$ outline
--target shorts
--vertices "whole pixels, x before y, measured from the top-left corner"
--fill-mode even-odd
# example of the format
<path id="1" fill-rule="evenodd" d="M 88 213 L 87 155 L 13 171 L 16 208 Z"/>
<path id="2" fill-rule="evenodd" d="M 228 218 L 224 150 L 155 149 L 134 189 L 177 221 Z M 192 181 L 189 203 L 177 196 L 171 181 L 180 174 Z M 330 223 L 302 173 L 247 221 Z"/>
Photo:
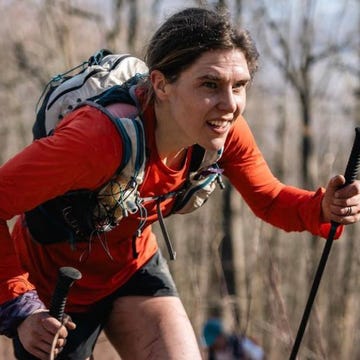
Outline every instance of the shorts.
<path id="1" fill-rule="evenodd" d="M 112 309 L 112 304 L 117 298 L 127 296 L 149 296 L 153 297 L 166 296 L 178 296 L 177 290 L 171 275 L 166 261 L 159 250 L 155 255 L 140 269 L 122 286 L 113 293 L 107 297 L 95 304 L 91 311 L 83 313 L 68 313 L 76 324 L 76 329 L 69 332 L 65 346 L 61 353 L 56 357 L 56 360 L 82 360 L 90 357 L 94 349 L 97 339 L 105 325 L 108 317 Z M 37 359 L 24 350 L 17 336 L 13 340 L 15 357 L 20 360 L 33 360 Z"/>

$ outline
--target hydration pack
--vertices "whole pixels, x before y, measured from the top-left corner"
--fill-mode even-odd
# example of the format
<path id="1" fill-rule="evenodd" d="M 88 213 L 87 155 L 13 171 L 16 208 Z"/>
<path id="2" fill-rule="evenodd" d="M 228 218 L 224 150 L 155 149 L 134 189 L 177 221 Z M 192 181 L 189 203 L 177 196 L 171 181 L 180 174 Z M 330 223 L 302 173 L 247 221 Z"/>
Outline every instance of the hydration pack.
<path id="1" fill-rule="evenodd" d="M 143 181 L 146 161 L 145 148 L 145 136 L 141 117 L 137 115 L 131 118 L 118 118 L 108 110 L 107 106 L 117 102 L 137 106 L 139 115 L 141 111 L 134 91 L 137 83 L 147 74 L 147 67 L 141 60 L 127 54 L 115 55 L 107 50 L 101 50 L 84 63 L 75 68 L 54 77 L 45 89 L 41 97 L 42 101 L 33 128 L 33 138 L 38 139 L 45 136 L 51 136 L 55 127 L 68 113 L 81 106 L 88 105 L 95 107 L 107 115 L 117 128 L 124 143 L 124 152 L 122 161 L 112 179 L 96 191 L 84 190 L 71 191 L 55 199 L 50 200 L 25 213 L 26 223 L 34 239 L 43 244 L 68 241 L 74 248 L 79 241 L 88 241 L 95 235 L 110 231 L 119 224 L 121 219 L 139 211 L 141 220 L 133 239 L 139 236 L 146 220 L 146 213 L 143 206 L 143 200 L 138 191 L 138 187 Z M 157 200 L 159 220 L 171 258 L 175 257 L 163 220 L 160 208 L 161 201 L 171 196 L 176 198 L 172 213 L 184 214 L 195 210 L 204 204 L 218 183 L 223 187 L 220 177 L 222 170 L 216 165 L 223 151 L 207 151 L 198 145 L 194 145 L 187 181 L 181 189 L 171 194 L 166 194 L 153 198 Z M 68 74 L 81 66 L 81 71 L 72 76 Z"/>
<path id="2" fill-rule="evenodd" d="M 128 54 L 114 54 L 110 51 L 106 49 L 101 49 L 86 61 L 71 69 L 63 73 L 54 76 L 46 86 L 38 102 L 36 119 L 32 129 L 34 138 L 37 139 L 49 135 L 64 116 L 85 100 L 95 100 L 110 88 L 115 85 L 120 85 L 137 74 L 145 74 L 148 70 L 146 64 L 141 60 Z M 77 69 L 81 70 L 74 74 Z M 42 101 L 40 109 L 38 107 Z"/>

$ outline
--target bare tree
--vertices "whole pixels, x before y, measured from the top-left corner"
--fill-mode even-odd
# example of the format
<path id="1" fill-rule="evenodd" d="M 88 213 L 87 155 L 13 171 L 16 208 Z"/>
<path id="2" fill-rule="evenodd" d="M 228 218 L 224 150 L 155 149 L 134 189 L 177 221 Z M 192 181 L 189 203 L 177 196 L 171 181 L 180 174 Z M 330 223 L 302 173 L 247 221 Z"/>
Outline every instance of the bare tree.
<path id="1" fill-rule="evenodd" d="M 264 34 L 268 34 L 267 38 L 269 43 L 267 54 L 271 59 L 294 90 L 299 102 L 302 125 L 302 154 L 301 169 L 303 186 L 307 188 L 313 188 L 316 183 L 314 177 L 315 160 L 314 158 L 312 124 L 314 116 L 313 111 L 312 101 L 314 94 L 314 78 L 312 72 L 315 65 L 339 54 L 347 49 L 351 46 L 351 42 L 345 38 L 339 41 L 337 37 L 330 38 L 319 48 L 317 44 L 317 38 L 315 35 L 315 9 L 317 5 L 317 0 L 305 0 L 300 7 L 298 3 L 296 18 L 298 29 L 296 34 L 293 34 L 294 18 L 289 15 L 287 19 L 282 19 L 282 23 L 274 20 L 269 9 L 270 7 L 263 1 L 259 9 L 262 15 L 261 19 L 264 21 L 265 29 Z M 335 23 L 332 28 L 338 29 L 338 25 Z M 336 21 L 341 22 L 341 16 Z M 329 33 L 329 38 L 333 35 Z"/>
<path id="2" fill-rule="evenodd" d="M 342 26 L 348 6 L 352 2 L 344 1 L 339 3 L 339 12 L 331 17 L 331 27 L 327 27 L 325 32 L 319 30 L 319 14 L 316 10 L 319 3 L 315 0 L 282 3 L 283 7 L 274 10 L 273 4 L 266 1 L 261 1 L 261 5 L 257 7 L 257 18 L 264 26 L 258 41 L 266 40 L 265 52 L 264 56 L 270 59 L 292 91 L 300 109 L 298 116 L 301 120 L 301 173 L 303 186 L 310 189 L 317 185 L 320 167 L 319 162 L 323 165 L 326 158 L 318 159 L 314 150 L 314 140 L 316 125 L 323 115 L 316 112 L 316 104 L 322 102 L 329 105 L 329 101 L 335 101 L 332 89 L 334 84 L 333 79 L 339 73 L 338 66 L 346 64 L 343 57 L 354 52 L 357 37 L 357 33 L 354 27 Z M 339 314 L 339 309 L 345 310 L 348 305 L 352 303 L 351 277 L 355 267 L 354 260 L 349 254 L 354 254 L 354 245 L 351 240 L 347 245 L 344 252 L 334 251 L 329 271 L 333 273 L 333 281 L 329 281 L 326 285 L 327 293 L 332 293 L 332 301 L 325 305 L 319 306 L 315 303 L 309 328 L 310 332 L 304 345 L 306 351 L 310 351 L 321 358 L 338 358 L 344 356 L 345 350 L 340 357 L 341 341 L 339 337 L 341 326 L 346 326 L 342 321 L 344 314 Z M 319 250 L 320 242 L 314 237 L 311 242 L 310 251 L 307 257 L 307 277 L 310 283 L 320 254 Z M 338 134 L 330 149 L 336 154 L 337 144 L 340 140 Z M 291 260 L 296 262 L 296 252 L 292 252 L 288 255 Z M 320 139 L 324 140 L 327 128 L 322 128 Z M 294 6 L 294 16 L 290 10 L 284 11 L 285 6 Z M 283 175 L 284 167 L 275 168 L 278 174 Z M 347 280 L 338 273 L 339 266 L 343 270 Z M 280 125 L 289 128 L 286 117 Z M 326 173 L 326 179 L 329 175 L 330 163 Z M 343 99 L 336 98 L 337 102 L 341 104 Z M 334 273 L 339 274 L 339 278 L 335 279 Z M 274 92 L 274 86 L 267 90 Z M 279 151 L 284 152 L 286 148 L 284 147 Z M 295 287 L 291 287 L 292 291 L 296 291 Z M 340 265 L 344 261 L 344 268 Z M 330 347 L 332 351 L 330 356 Z"/>

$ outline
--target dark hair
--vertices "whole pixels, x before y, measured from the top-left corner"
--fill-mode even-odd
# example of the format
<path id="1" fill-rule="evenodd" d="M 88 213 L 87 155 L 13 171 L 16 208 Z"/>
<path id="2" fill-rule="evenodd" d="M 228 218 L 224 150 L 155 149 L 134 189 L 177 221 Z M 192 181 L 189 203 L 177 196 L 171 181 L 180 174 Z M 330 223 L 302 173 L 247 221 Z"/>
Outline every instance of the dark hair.
<path id="1" fill-rule="evenodd" d="M 144 60 L 149 68 L 149 73 L 154 70 L 160 70 L 169 82 L 175 82 L 179 76 L 180 73 L 192 65 L 203 53 L 211 50 L 228 49 L 239 49 L 244 53 L 251 77 L 256 72 L 258 65 L 257 59 L 259 55 L 255 45 L 249 33 L 244 30 L 238 30 L 231 25 L 228 14 L 221 12 L 217 13 L 213 11 L 203 8 L 188 8 L 173 15 L 165 21 L 153 36 L 148 45 Z M 148 94 L 152 99 L 154 94 Z"/>

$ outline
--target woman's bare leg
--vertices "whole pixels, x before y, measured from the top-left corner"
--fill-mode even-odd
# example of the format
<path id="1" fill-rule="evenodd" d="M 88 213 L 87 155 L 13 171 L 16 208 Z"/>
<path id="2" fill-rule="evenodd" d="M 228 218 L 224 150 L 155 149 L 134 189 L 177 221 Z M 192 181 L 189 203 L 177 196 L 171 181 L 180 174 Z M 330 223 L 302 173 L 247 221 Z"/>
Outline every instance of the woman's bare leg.
<path id="1" fill-rule="evenodd" d="M 109 320 L 105 328 L 105 332 L 112 344 L 120 355 L 123 360 L 200 360 L 201 356 L 195 335 L 189 319 L 179 298 L 175 297 L 150 297 L 131 296 L 118 298 L 114 303 L 114 307 Z"/>

